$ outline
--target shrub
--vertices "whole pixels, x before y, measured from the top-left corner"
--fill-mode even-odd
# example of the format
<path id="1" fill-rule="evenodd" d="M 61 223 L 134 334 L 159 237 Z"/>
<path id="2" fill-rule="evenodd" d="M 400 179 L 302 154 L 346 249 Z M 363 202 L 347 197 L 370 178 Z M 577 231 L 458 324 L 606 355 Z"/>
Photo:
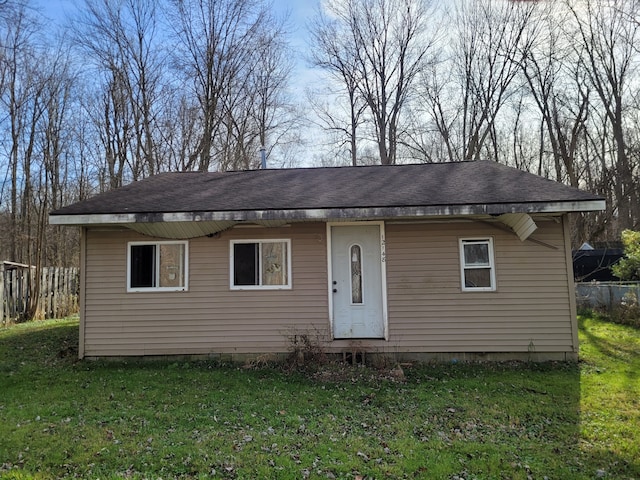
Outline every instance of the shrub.
<path id="1" fill-rule="evenodd" d="M 627 325 L 629 325 L 640 328 L 640 306 L 636 292 L 630 290 L 623 298 L 621 304 L 614 308 L 610 316 L 610 320 L 616 323 Z"/>
<path id="2" fill-rule="evenodd" d="M 319 331 L 292 331 L 287 336 L 289 354 L 287 360 L 287 365 L 292 368 L 308 367 L 321 365 L 327 362 L 327 357 L 325 349 L 326 335 Z"/>
<path id="3" fill-rule="evenodd" d="M 636 328 L 640 328 L 640 304 L 635 292 L 629 292 L 624 297 L 621 303 L 611 309 L 603 308 L 579 308 L 578 315 L 582 317 L 592 317 L 602 321 L 610 322 L 623 325 L 628 325 Z"/>
<path id="4" fill-rule="evenodd" d="M 640 280 L 640 231 L 624 230 L 621 235 L 622 240 L 624 247 L 625 256 L 616 263 L 611 269 L 614 274 L 622 280 L 630 281 L 634 281 Z"/>

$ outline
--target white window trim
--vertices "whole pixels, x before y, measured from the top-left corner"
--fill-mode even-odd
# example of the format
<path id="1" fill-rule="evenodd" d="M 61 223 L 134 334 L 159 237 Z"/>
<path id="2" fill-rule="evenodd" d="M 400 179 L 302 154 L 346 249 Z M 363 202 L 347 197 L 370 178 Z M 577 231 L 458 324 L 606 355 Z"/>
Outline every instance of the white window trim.
<path id="1" fill-rule="evenodd" d="M 231 290 L 292 290 L 292 262 L 291 239 L 243 239 L 241 240 L 230 240 L 229 283 Z M 234 285 L 234 245 L 239 244 L 252 244 L 255 243 L 260 244 L 267 243 L 286 243 L 287 247 L 287 284 L 283 285 Z M 258 278 L 262 281 L 262 272 L 259 272 Z M 259 256 L 261 260 L 261 253 Z M 259 269 L 261 265 L 259 264 Z"/>
<path id="2" fill-rule="evenodd" d="M 126 274 L 127 290 L 128 293 L 144 292 L 165 292 L 188 291 L 189 267 L 189 245 L 188 241 L 133 241 L 127 243 L 127 270 Z M 173 245 L 184 245 L 184 285 L 179 287 L 131 287 L 131 247 L 138 245 L 154 245 L 158 247 L 161 245 Z M 159 254 L 157 253 L 155 258 L 156 268 L 156 283 L 160 283 L 157 277 L 160 271 L 159 260 Z M 155 252 L 160 252 L 157 247 Z"/>
<path id="3" fill-rule="evenodd" d="M 459 238 L 460 269 L 462 291 L 467 292 L 496 291 L 496 281 L 493 237 L 474 237 L 470 238 Z M 464 247 L 467 244 L 488 244 L 489 264 L 488 266 L 469 266 L 465 265 Z M 490 277 L 491 287 L 466 287 L 465 282 L 465 270 L 470 269 L 485 269 L 490 268 Z"/>

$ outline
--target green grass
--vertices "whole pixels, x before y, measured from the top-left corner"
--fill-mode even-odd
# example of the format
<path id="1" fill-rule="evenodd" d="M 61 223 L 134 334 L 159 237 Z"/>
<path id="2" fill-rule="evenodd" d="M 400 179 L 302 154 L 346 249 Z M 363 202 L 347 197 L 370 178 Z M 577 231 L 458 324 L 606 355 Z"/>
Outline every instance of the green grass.
<path id="1" fill-rule="evenodd" d="M 580 318 L 581 364 L 422 365 L 405 368 L 406 381 L 399 382 L 381 372 L 359 367 L 331 367 L 323 374 L 287 373 L 277 369 L 250 370 L 207 362 L 108 363 L 76 361 L 77 321 L 69 320 L 28 323 L 0 330 L 0 477 L 14 479 L 72 478 L 223 478 L 256 479 L 319 478 L 539 479 L 640 478 L 640 380 L 640 330 L 586 317 Z"/>

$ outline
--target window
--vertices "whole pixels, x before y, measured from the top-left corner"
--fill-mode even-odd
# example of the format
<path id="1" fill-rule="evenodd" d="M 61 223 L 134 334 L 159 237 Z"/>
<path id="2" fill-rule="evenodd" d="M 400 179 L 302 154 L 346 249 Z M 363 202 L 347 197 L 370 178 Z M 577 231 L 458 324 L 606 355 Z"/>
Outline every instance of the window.
<path id="1" fill-rule="evenodd" d="M 230 275 L 232 289 L 286 289 L 291 288 L 291 257 L 290 240 L 243 240 L 241 241 L 231 241 L 231 248 Z"/>
<path id="2" fill-rule="evenodd" d="M 460 246 L 462 289 L 464 291 L 495 291 L 495 273 L 493 253 L 493 238 L 482 238 L 480 239 L 460 239 Z"/>
<path id="3" fill-rule="evenodd" d="M 133 292 L 152 291 L 178 291 L 187 290 L 187 278 L 188 274 L 187 261 L 188 242 L 169 242 L 129 242 L 128 247 L 128 264 L 127 291 Z"/>
<path id="4" fill-rule="evenodd" d="M 363 304 L 362 289 L 362 249 L 358 244 L 351 246 L 350 251 L 351 282 L 351 304 Z"/>

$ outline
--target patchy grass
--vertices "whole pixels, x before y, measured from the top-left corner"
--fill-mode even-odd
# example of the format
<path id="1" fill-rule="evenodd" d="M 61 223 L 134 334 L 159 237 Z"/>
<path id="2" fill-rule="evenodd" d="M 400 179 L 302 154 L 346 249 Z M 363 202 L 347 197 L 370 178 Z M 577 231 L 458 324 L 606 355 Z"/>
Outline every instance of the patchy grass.
<path id="1" fill-rule="evenodd" d="M 529 479 L 640 478 L 640 421 L 638 369 L 640 365 L 640 332 L 636 329 L 607 323 L 592 316 L 579 319 L 583 359 L 579 365 L 561 364 L 424 365 L 405 368 L 405 381 L 363 367 L 337 367 L 329 374 L 288 373 L 275 369 L 250 370 L 204 362 L 128 363 L 76 362 L 77 322 L 70 320 L 31 323 L 0 330 L 0 477 L 13 479 L 86 478 L 319 478 Z"/>

